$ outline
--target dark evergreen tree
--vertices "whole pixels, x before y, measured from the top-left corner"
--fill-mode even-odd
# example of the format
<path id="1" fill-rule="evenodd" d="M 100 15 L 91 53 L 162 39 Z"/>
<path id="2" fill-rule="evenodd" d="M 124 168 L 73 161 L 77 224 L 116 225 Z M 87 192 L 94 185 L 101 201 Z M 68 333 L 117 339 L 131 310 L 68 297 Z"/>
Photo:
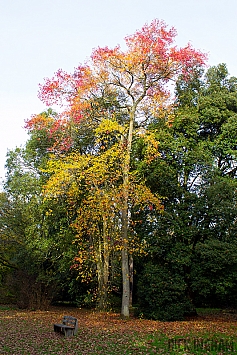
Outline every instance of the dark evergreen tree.
<path id="1" fill-rule="evenodd" d="M 154 217 L 152 223 L 143 216 L 144 223 L 142 228 L 137 230 L 141 237 L 147 239 L 149 257 L 155 268 L 159 266 L 156 283 L 147 284 L 150 291 L 160 284 L 160 274 L 163 269 L 163 275 L 172 275 L 173 279 L 166 284 L 172 300 L 172 283 L 176 281 L 182 285 L 183 296 L 194 305 L 225 306 L 235 306 L 237 280 L 236 237 L 236 226 L 237 210 L 236 206 L 237 130 L 237 79 L 229 77 L 225 64 L 221 64 L 216 67 L 210 68 L 205 75 L 198 68 L 191 81 L 181 77 L 177 84 L 177 109 L 172 123 L 164 119 L 153 120 L 152 129 L 156 129 L 161 156 L 146 169 L 142 164 L 142 173 L 150 187 L 156 192 L 163 197 L 164 213 Z M 154 318 L 154 302 L 146 304 L 144 294 L 140 294 L 140 310 Z M 172 317 L 173 310 L 169 310 L 169 302 L 161 304 L 162 297 L 162 291 L 156 309 L 156 316 L 167 310 L 167 319 Z M 184 315 L 189 308 L 184 301 L 184 308 L 178 313 Z M 150 264 L 145 264 L 143 274 L 147 275 L 147 270 L 151 270 Z"/>

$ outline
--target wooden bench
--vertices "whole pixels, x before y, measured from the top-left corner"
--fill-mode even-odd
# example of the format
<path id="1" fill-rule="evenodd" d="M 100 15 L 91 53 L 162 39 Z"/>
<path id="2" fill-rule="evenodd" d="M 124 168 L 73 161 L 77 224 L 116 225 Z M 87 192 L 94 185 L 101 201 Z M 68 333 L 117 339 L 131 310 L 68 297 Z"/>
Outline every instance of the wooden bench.
<path id="1" fill-rule="evenodd" d="M 72 336 L 77 334 L 78 328 L 78 322 L 77 318 L 70 316 L 64 316 L 61 324 L 54 324 L 54 331 L 57 332 L 64 334 L 67 337 Z"/>

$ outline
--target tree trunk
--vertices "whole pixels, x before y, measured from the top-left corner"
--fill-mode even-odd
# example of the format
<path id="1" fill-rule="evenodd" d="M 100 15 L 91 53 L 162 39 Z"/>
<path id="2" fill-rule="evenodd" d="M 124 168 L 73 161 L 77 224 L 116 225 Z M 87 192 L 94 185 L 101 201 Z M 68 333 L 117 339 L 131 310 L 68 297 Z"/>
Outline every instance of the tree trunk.
<path id="1" fill-rule="evenodd" d="M 133 291 L 133 257 L 131 253 L 129 256 L 129 273 L 130 287 L 129 304 L 130 308 L 132 307 Z"/>
<path id="2" fill-rule="evenodd" d="M 109 272 L 109 253 L 108 234 L 108 229 L 107 220 L 105 216 L 103 216 L 103 308 L 106 309 L 107 309 L 108 303 L 108 290 Z"/>
<path id="3" fill-rule="evenodd" d="M 128 219 L 126 210 L 122 210 L 122 230 L 123 228 L 122 235 L 123 240 L 122 259 L 122 271 L 123 287 L 122 302 L 121 315 L 124 317 L 128 318 L 129 316 L 129 296 L 130 292 L 129 277 L 129 272 L 128 251 L 128 238 L 127 233 L 128 223 L 127 219 Z"/>
<path id="4" fill-rule="evenodd" d="M 106 310 L 107 306 L 108 298 L 108 290 L 109 268 L 109 254 L 108 235 L 108 231 L 106 218 L 104 215 L 103 220 L 103 238 L 102 242 L 100 241 L 99 240 L 99 245 L 97 257 L 97 262 L 98 284 L 98 306 L 97 306 L 99 310 Z M 103 247 L 101 244 L 103 243 Z"/>
<path id="5" fill-rule="evenodd" d="M 129 310 L 130 288 L 129 270 L 128 249 L 128 238 L 129 216 L 128 218 L 129 212 L 128 204 L 129 192 L 129 176 L 131 153 L 132 141 L 133 133 L 133 129 L 135 113 L 135 105 L 130 112 L 130 120 L 128 136 L 127 138 L 126 153 L 124 161 L 123 180 L 123 198 L 122 221 L 122 231 L 121 235 L 122 239 L 122 267 L 123 289 L 122 299 L 121 316 L 128 318 L 129 316 Z"/>

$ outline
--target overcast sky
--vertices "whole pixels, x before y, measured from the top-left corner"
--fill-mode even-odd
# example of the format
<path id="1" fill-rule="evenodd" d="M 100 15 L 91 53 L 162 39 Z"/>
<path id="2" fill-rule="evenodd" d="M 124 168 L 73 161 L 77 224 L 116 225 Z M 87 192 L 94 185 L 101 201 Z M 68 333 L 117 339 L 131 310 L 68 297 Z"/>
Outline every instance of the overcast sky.
<path id="1" fill-rule="evenodd" d="M 237 0 L 85 0 L 0 0 L 0 120 L 1 124 L 0 137 L 0 177 L 4 177 L 4 168 L 7 150 L 23 145 L 28 137 L 24 127 L 24 121 L 32 115 L 43 111 L 46 107 L 37 99 L 38 84 L 43 82 L 43 78 L 52 76 L 60 68 L 70 72 L 80 63 L 84 62 L 90 55 L 93 48 L 106 46 L 113 47 L 118 44 L 123 45 L 123 40 L 126 35 L 132 34 L 146 23 L 150 23 L 155 18 L 164 20 L 170 27 L 174 26 L 178 31 L 177 44 L 183 46 L 190 42 L 196 48 L 209 54 L 209 65 L 215 65 L 226 62 L 229 72 L 233 76 L 237 76 Z"/>

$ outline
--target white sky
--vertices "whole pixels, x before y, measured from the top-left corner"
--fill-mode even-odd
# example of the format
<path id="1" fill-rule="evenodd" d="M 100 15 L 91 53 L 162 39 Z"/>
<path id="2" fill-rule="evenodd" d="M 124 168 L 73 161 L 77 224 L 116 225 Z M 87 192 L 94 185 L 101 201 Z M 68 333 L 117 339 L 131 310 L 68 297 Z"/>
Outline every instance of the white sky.
<path id="1" fill-rule="evenodd" d="M 43 78 L 52 76 L 60 68 L 70 72 L 80 63 L 84 62 L 90 55 L 93 48 L 106 46 L 113 47 L 118 44 L 123 44 L 123 40 L 126 35 L 132 34 L 146 23 L 150 23 L 155 18 L 164 20 L 170 27 L 174 26 L 178 31 L 177 44 L 183 46 L 190 42 L 196 48 L 209 54 L 209 65 L 216 65 L 220 63 L 226 63 L 231 75 L 237 77 L 237 0 L 85 0 L 0 0 L 0 121 L 1 125 L 0 136 L 0 177 L 4 177 L 4 168 L 7 150 L 23 145 L 27 138 L 27 134 L 23 127 L 24 121 L 32 115 L 43 111 L 46 107 L 37 99 L 38 84 L 43 82 Z"/>

